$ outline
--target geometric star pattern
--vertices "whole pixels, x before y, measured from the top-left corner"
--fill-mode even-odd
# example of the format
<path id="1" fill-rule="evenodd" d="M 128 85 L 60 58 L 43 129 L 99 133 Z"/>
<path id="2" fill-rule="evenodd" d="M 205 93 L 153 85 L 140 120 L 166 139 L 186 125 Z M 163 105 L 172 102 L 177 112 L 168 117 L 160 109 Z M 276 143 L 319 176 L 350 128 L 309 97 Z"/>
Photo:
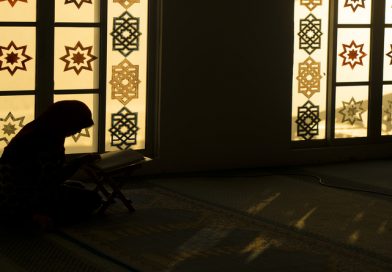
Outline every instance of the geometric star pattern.
<path id="1" fill-rule="evenodd" d="M 114 3 L 118 3 L 122 5 L 121 6 L 125 9 L 128 9 L 130 7 L 135 3 L 140 3 L 140 0 L 113 0 Z"/>
<path id="2" fill-rule="evenodd" d="M 78 7 L 76 8 L 80 9 L 84 2 L 85 3 L 92 4 L 92 0 L 65 0 L 65 3 L 63 4 L 69 4 L 73 3 Z"/>
<path id="3" fill-rule="evenodd" d="M 113 30 L 110 34 L 112 35 L 113 39 L 113 50 L 119 51 L 125 58 L 134 51 L 139 50 L 139 37 L 141 34 L 139 31 L 139 18 L 133 17 L 129 12 L 125 12 L 119 17 L 115 17 L 113 24 Z"/>
<path id="4" fill-rule="evenodd" d="M 342 102 L 343 104 L 343 108 L 339 112 L 343 117 L 341 122 L 344 123 L 344 122 L 348 122 L 352 125 L 354 125 L 356 121 L 363 121 L 362 119 L 362 115 L 366 110 L 361 107 L 363 102 L 364 101 L 360 101 L 356 102 L 354 98 L 355 97 L 352 97 L 349 102 Z"/>
<path id="5" fill-rule="evenodd" d="M 322 0 L 301 0 L 300 5 L 306 6 L 310 11 L 311 11 L 317 7 L 317 6 L 322 5 Z"/>
<path id="6" fill-rule="evenodd" d="M 391 58 L 390 65 L 392 65 L 392 44 L 390 44 L 391 50 L 390 52 L 386 54 L 387 56 Z"/>
<path id="7" fill-rule="evenodd" d="M 125 106 L 133 99 L 138 97 L 139 83 L 141 82 L 139 79 L 139 65 L 134 65 L 125 58 L 121 63 L 115 66 L 112 66 L 112 78 L 109 83 L 112 85 L 112 99 L 116 99 L 120 102 Z"/>
<path id="8" fill-rule="evenodd" d="M 27 71 L 26 66 L 26 62 L 32 59 L 32 57 L 28 56 L 26 53 L 27 45 L 23 46 L 17 47 L 13 41 L 11 41 L 7 47 L 1 46 L 0 47 L 0 70 L 8 70 L 12 77 L 18 69 L 19 70 Z"/>
<path id="9" fill-rule="evenodd" d="M 76 45 L 73 47 L 65 46 L 66 53 L 63 57 L 59 58 L 64 61 L 66 64 L 64 69 L 65 70 L 63 71 L 74 70 L 78 76 L 82 70 L 87 70 L 92 71 L 92 67 L 91 62 L 92 62 L 98 58 L 91 53 L 93 46 L 91 46 L 83 47 L 83 46 L 79 40 Z"/>
<path id="10" fill-rule="evenodd" d="M 344 8 L 345 7 L 351 7 L 354 13 L 355 11 L 356 13 L 357 8 L 360 7 L 365 8 L 365 0 L 345 0 Z"/>
<path id="11" fill-rule="evenodd" d="M 304 49 L 310 56 L 316 49 L 321 49 L 321 37 L 323 34 L 321 31 L 321 19 L 317 19 L 313 14 L 309 14 L 305 19 L 301 19 L 300 22 L 300 31 L 298 34 L 300 38 L 300 49 Z"/>
<path id="12" fill-rule="evenodd" d="M 89 138 L 90 136 L 89 130 L 88 128 L 84 128 L 83 131 L 84 132 L 75 133 L 77 134 L 72 135 L 72 137 L 75 143 L 76 142 L 82 137 L 86 137 Z"/>
<path id="13" fill-rule="evenodd" d="M 27 3 L 27 0 L 8 0 L 9 4 L 13 7 L 14 7 L 14 5 L 18 2 L 23 2 Z M 7 0 L 0 0 L 0 2 L 2 2 L 7 1 Z"/>
<path id="14" fill-rule="evenodd" d="M 118 113 L 112 114 L 111 127 L 109 131 L 111 134 L 111 146 L 114 146 L 121 150 L 129 149 L 133 145 L 137 144 L 137 132 L 139 129 L 137 126 L 138 113 L 133 113 L 124 106 Z"/>
<path id="15" fill-rule="evenodd" d="M 315 62 L 310 56 L 303 63 L 299 63 L 298 74 L 297 78 L 299 86 L 298 87 L 298 92 L 304 94 L 307 98 L 311 98 L 316 92 L 320 92 L 320 83 L 322 77 L 320 73 L 320 62 Z"/>
<path id="16" fill-rule="evenodd" d="M 0 133 L 4 135 L 0 139 L 0 141 L 4 141 L 7 145 L 8 144 L 12 137 L 17 134 L 18 131 L 24 126 L 23 122 L 25 118 L 24 116 L 22 117 L 15 118 L 13 114 L 10 111 L 5 118 L 0 118 L 0 129 L 1 129 Z"/>
<path id="17" fill-rule="evenodd" d="M 363 48 L 364 44 L 361 44 L 357 45 L 353 39 L 351 43 L 352 44 L 346 45 L 348 44 L 343 44 L 343 52 L 342 52 L 338 55 L 343 58 L 343 62 L 341 66 L 350 65 L 351 69 L 355 69 L 356 65 L 362 65 L 363 67 L 363 58 L 368 55 L 363 51 Z"/>
<path id="18" fill-rule="evenodd" d="M 318 125 L 321 120 L 319 117 L 319 106 L 315 106 L 311 101 L 307 101 L 303 106 L 299 107 L 298 108 L 298 112 L 297 114 L 298 118 L 295 122 L 297 123 L 297 135 L 302 138 L 306 140 L 310 140 L 315 136 L 319 134 L 319 130 Z"/>

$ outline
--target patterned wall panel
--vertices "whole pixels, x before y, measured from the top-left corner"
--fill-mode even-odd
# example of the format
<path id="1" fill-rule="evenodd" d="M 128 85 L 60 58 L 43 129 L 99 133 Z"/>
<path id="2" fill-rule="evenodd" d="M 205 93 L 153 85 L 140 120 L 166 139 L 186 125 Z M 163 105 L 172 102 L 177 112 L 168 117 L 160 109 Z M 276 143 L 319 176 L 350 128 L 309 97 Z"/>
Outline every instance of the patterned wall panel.
<path id="1" fill-rule="evenodd" d="M 385 30 L 384 41 L 384 53 L 383 76 L 384 83 L 383 90 L 382 108 L 381 125 L 381 135 L 388 136 L 392 135 L 392 80 L 392 28 L 386 26 Z M 392 0 L 386 0 L 386 5 L 385 24 L 392 24 Z"/>
<path id="2" fill-rule="evenodd" d="M 100 1 L 96 0 L 55 0 L 55 14 L 56 22 L 100 22 Z"/>
<path id="3" fill-rule="evenodd" d="M 36 0 L 0 0 L 0 12 L 1 16 L 0 20 L 8 22 L 36 22 Z"/>
<path id="4" fill-rule="evenodd" d="M 106 115 L 106 138 L 105 145 L 107 151 L 127 149 L 129 148 L 136 149 L 145 149 L 146 121 L 146 104 L 147 58 L 148 0 L 110 0 L 108 3 L 108 26 L 107 49 L 107 72 Z"/>
<path id="5" fill-rule="evenodd" d="M 338 18 L 336 48 L 336 81 L 335 96 L 335 138 L 355 138 L 368 136 L 368 119 L 369 97 L 370 62 L 372 54 L 371 41 L 371 22 L 372 0 L 338 0 Z"/>
<path id="6" fill-rule="evenodd" d="M 3 152 L 3 150 L 16 134 L 28 123 L 34 119 L 35 108 L 36 46 L 36 0 L 0 0 L 0 22 L 5 24 L 0 27 L 0 157 Z"/>
<path id="7" fill-rule="evenodd" d="M 292 140 L 296 141 L 301 140 L 325 139 L 326 113 L 327 85 L 328 32 L 329 1 L 325 0 L 295 0 L 295 26 L 293 82 L 292 123 Z"/>
<path id="8" fill-rule="evenodd" d="M 54 70 L 55 90 L 59 90 L 63 89 L 67 90 L 72 89 L 95 89 L 99 88 L 99 29 L 87 27 L 82 28 L 68 27 L 57 27 L 55 30 L 55 50 L 54 61 L 55 63 Z"/>
<path id="9" fill-rule="evenodd" d="M 0 156 L 2 153 L 4 148 L 11 140 L 23 127 L 25 125 L 30 122 L 34 119 L 34 111 L 35 99 L 34 95 L 14 95 L 10 96 L 1 96 L 0 99 Z"/>
<path id="10" fill-rule="evenodd" d="M 0 91 L 35 90 L 35 69 L 36 59 L 35 61 L 36 43 L 35 34 L 36 30 L 35 27 L 0 27 Z"/>

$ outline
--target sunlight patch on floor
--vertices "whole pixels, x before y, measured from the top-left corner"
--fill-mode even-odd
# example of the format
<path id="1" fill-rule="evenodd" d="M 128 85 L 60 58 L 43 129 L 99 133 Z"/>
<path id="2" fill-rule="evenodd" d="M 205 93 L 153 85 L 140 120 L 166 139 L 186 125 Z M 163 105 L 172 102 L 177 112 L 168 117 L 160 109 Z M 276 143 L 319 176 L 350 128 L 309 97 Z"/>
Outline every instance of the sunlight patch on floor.
<path id="1" fill-rule="evenodd" d="M 279 241 L 275 240 L 268 239 L 262 236 L 258 236 L 240 252 L 244 254 L 249 253 L 247 260 L 248 263 L 254 260 L 261 254 L 266 251 L 266 250 L 272 246 L 278 247 L 282 244 Z"/>
<path id="2" fill-rule="evenodd" d="M 268 198 L 253 206 L 248 209 L 247 212 L 253 215 L 255 215 L 259 213 L 269 205 L 282 194 L 280 193 L 276 193 L 276 194 Z"/>
<path id="3" fill-rule="evenodd" d="M 300 219 L 294 224 L 294 227 L 301 230 L 305 228 L 306 224 L 306 220 L 319 208 L 317 207 L 316 207 L 312 209 L 308 212 Z"/>

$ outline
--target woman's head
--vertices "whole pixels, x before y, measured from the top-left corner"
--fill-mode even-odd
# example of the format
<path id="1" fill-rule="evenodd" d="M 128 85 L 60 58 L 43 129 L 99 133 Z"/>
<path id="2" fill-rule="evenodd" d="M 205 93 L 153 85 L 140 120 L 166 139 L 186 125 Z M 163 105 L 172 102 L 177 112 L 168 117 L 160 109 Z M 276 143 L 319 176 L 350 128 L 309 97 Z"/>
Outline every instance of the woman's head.
<path id="1" fill-rule="evenodd" d="M 92 119 L 92 114 L 89 108 L 82 102 L 75 100 L 65 100 L 57 102 L 52 105 L 41 115 L 36 120 L 43 128 L 63 137 L 67 137 L 72 135 L 78 132 L 82 129 L 92 126 L 94 123 Z"/>

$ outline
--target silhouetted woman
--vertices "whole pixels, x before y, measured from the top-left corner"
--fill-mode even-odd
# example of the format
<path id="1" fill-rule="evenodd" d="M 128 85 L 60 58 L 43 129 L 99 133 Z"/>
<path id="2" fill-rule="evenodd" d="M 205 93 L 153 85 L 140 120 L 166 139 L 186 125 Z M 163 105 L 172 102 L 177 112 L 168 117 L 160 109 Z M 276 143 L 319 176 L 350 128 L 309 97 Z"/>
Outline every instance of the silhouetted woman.
<path id="1" fill-rule="evenodd" d="M 0 216 L 18 221 L 28 220 L 37 221 L 45 226 L 47 220 L 52 219 L 59 222 L 77 220 L 91 213 L 101 205 L 101 198 L 97 193 L 80 187 L 68 186 L 64 182 L 74 174 L 83 164 L 97 158 L 94 156 L 87 156 L 76 159 L 66 164 L 65 160 L 64 145 L 65 138 L 79 132 L 83 129 L 93 125 L 92 114 L 88 107 L 80 101 L 69 100 L 55 103 L 35 120 L 29 123 L 15 136 L 4 150 L 0 165 Z"/>

